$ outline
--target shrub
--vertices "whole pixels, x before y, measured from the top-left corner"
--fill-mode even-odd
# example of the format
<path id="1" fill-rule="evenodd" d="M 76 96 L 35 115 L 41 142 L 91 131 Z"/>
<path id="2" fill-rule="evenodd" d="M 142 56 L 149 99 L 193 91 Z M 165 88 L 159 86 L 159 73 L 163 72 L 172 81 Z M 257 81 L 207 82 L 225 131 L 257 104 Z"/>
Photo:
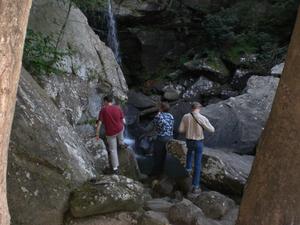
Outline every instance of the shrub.
<path id="1" fill-rule="evenodd" d="M 23 62 L 26 69 L 33 75 L 38 76 L 54 74 L 62 74 L 65 72 L 59 69 L 59 64 L 64 57 L 70 56 L 71 52 L 70 50 L 68 51 L 59 50 L 56 46 L 55 41 L 52 35 L 46 35 L 29 29 L 26 36 L 24 48 Z"/>

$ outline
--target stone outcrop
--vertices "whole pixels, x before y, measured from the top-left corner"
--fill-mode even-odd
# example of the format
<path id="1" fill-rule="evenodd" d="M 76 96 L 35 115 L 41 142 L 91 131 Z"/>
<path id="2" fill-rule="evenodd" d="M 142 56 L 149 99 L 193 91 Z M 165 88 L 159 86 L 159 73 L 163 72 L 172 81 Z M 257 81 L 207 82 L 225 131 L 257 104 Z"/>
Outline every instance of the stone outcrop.
<path id="1" fill-rule="evenodd" d="M 12 224 L 33 225 L 61 225 L 62 223 L 64 214 L 68 207 L 68 199 L 71 191 L 79 185 L 95 175 L 95 169 L 93 165 L 93 161 L 81 140 L 64 116 L 57 108 L 45 92 L 25 70 L 22 70 L 18 93 L 14 120 L 11 137 L 8 168 L 8 198 L 10 210 L 12 217 Z"/>
<path id="2" fill-rule="evenodd" d="M 208 187 L 214 190 L 217 190 L 223 193 L 229 193 L 235 195 L 241 195 L 249 175 L 254 157 L 245 155 L 246 156 L 242 156 L 231 152 L 226 152 L 221 150 L 211 149 L 205 148 L 203 152 L 202 171 L 202 182 Z M 176 140 L 171 140 L 167 145 L 167 150 L 169 154 L 170 154 L 180 162 L 183 168 L 185 166 L 187 149 L 185 142 Z"/>
<path id="3" fill-rule="evenodd" d="M 82 12 L 74 6 L 71 7 L 68 15 L 69 1 L 43 0 L 34 0 L 32 8 L 29 23 L 29 28 L 35 32 L 40 32 L 44 34 L 53 36 L 54 40 L 58 42 L 58 47 L 60 50 L 71 51 L 71 55 L 64 56 L 63 60 L 59 63 L 58 67 L 66 73 L 64 76 L 57 76 L 43 77 L 41 81 L 48 94 L 56 103 L 62 112 L 66 115 L 72 124 L 76 124 L 80 121 L 81 123 L 89 119 L 97 117 L 98 110 L 101 103 L 101 96 L 107 93 L 112 93 L 117 99 L 122 100 L 126 99 L 127 85 L 122 72 L 111 50 L 102 42 L 89 25 L 86 18 Z"/>
<path id="4" fill-rule="evenodd" d="M 92 216 L 116 212 L 123 211 L 134 211 L 138 209 L 143 206 L 145 198 L 144 188 L 141 184 L 131 179 L 121 176 L 114 175 L 112 176 L 102 176 L 98 177 L 96 183 L 86 183 L 81 187 L 74 191 L 70 200 L 70 208 L 71 214 L 75 217 L 81 217 Z"/>
<path id="5" fill-rule="evenodd" d="M 234 149 L 234 151 L 243 154 L 254 153 L 257 142 L 263 130 L 271 109 L 275 93 L 278 85 L 279 79 L 270 76 L 266 77 L 252 76 L 249 80 L 243 94 L 215 104 L 210 105 L 204 108 L 202 112 L 216 128 L 216 133 L 206 135 L 205 143 L 208 147 L 219 148 L 225 148 Z"/>

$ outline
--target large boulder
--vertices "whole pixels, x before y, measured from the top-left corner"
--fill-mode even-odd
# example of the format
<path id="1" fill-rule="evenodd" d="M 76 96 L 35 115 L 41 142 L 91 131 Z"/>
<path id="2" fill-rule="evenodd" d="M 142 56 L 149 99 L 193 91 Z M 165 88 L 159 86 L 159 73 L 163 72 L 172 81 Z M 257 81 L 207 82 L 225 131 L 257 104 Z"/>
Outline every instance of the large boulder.
<path id="1" fill-rule="evenodd" d="M 92 160 L 80 138 L 64 117 L 44 91 L 25 70 L 22 70 L 19 86 L 14 121 L 11 136 L 8 165 L 8 199 L 12 220 L 12 224 L 33 225 L 61 225 L 63 221 L 64 212 L 68 209 L 68 199 L 72 190 L 85 181 L 96 175 Z"/>
<path id="2" fill-rule="evenodd" d="M 256 145 L 267 120 L 272 106 L 274 96 L 280 79 L 269 76 L 266 77 L 254 76 L 248 80 L 247 86 L 242 95 L 214 104 L 208 106 L 203 109 L 202 112 L 216 128 L 216 133 L 206 135 L 205 143 L 208 147 L 219 148 L 230 148 L 241 154 L 254 153 Z"/>
<path id="3" fill-rule="evenodd" d="M 228 193 L 233 195 L 237 195 L 241 196 L 251 170 L 252 165 L 254 158 L 253 156 L 244 155 L 244 156 L 229 152 L 228 153 L 223 151 L 210 149 L 205 149 L 203 154 L 202 177 L 202 182 L 208 187 L 213 190 L 217 190 L 223 193 Z"/>
<path id="4" fill-rule="evenodd" d="M 70 208 L 71 214 L 75 217 L 82 217 L 105 214 L 110 213 L 122 211 L 133 211 L 137 210 L 143 206 L 145 198 L 143 185 L 129 178 L 122 176 L 112 175 L 114 176 L 102 176 L 98 177 L 96 183 L 87 183 L 73 192 L 70 201 Z"/>
<path id="5" fill-rule="evenodd" d="M 198 196 L 197 197 L 197 198 L 193 200 L 193 203 L 202 209 L 202 210 L 206 216 L 212 219 L 217 219 L 219 220 L 229 213 L 229 211 L 235 208 L 235 204 L 233 200 L 217 192 L 211 191 L 209 192 L 204 192 Z"/>
<path id="6" fill-rule="evenodd" d="M 246 182 L 249 175 L 254 157 L 247 155 L 242 156 L 231 152 L 226 152 L 223 150 L 218 150 L 205 148 L 203 152 L 202 169 L 202 181 L 205 185 L 213 190 L 217 190 L 223 193 L 229 193 L 235 195 L 241 195 Z M 167 152 L 170 154 L 180 162 L 182 167 L 185 167 L 186 158 L 187 150 L 186 143 L 183 141 L 173 140 L 167 143 Z"/>
<path id="7" fill-rule="evenodd" d="M 146 202 L 144 207 L 146 210 L 150 210 L 156 212 L 158 212 L 167 213 L 169 210 L 174 204 L 169 201 L 165 200 L 167 199 L 162 199 L 156 198 L 158 199 L 152 199 Z"/>
<path id="8" fill-rule="evenodd" d="M 150 97 L 143 94 L 143 93 L 132 90 L 128 93 L 128 104 L 129 104 L 137 108 L 141 109 L 150 108 L 156 106 L 157 102 L 156 102 Z"/>
<path id="9" fill-rule="evenodd" d="M 169 213 L 169 219 L 172 223 L 180 225 L 189 225 L 194 224 L 197 219 L 198 216 L 204 215 L 201 209 L 199 208 L 190 201 L 186 199 L 181 200 L 183 201 L 177 203 L 170 208 Z"/>
<path id="10" fill-rule="evenodd" d="M 157 212 L 151 211 L 147 211 L 140 217 L 138 221 L 138 225 L 170 225 L 170 224 L 165 214 Z"/>
<path id="11" fill-rule="evenodd" d="M 137 222 L 135 212 L 121 212 L 119 213 L 115 213 L 106 215 L 102 215 L 90 217 L 82 218 L 73 218 L 69 216 L 66 220 L 64 224 L 67 225 L 133 225 L 137 224 Z"/>
<path id="12" fill-rule="evenodd" d="M 56 103 L 62 112 L 69 117 L 69 121 L 75 124 L 82 118 L 86 120 L 96 117 L 98 112 L 101 101 L 101 96 L 108 93 L 112 93 L 116 98 L 121 100 L 126 98 L 127 86 L 124 76 L 119 66 L 114 57 L 113 53 L 99 38 L 88 24 L 87 20 L 83 13 L 73 5 L 68 13 L 69 1 L 43 0 L 34 0 L 29 20 L 29 28 L 34 32 L 39 32 L 52 37 L 58 44 L 58 48 L 62 51 L 71 51 L 71 54 L 64 56 L 58 67 L 65 72 L 66 76 L 56 76 L 42 77 L 41 81 L 49 96 L 54 99 Z"/>

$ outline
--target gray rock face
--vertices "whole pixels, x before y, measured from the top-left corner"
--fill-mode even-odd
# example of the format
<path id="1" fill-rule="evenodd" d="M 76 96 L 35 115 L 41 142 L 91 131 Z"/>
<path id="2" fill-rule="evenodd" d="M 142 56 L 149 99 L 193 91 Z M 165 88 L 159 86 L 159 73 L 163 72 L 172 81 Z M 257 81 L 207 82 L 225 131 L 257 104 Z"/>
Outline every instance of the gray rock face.
<path id="1" fill-rule="evenodd" d="M 153 199 L 146 202 L 144 208 L 147 210 L 153 211 L 157 212 L 168 213 L 169 209 L 174 205 L 168 201 L 164 199 Z"/>
<path id="2" fill-rule="evenodd" d="M 188 99 L 199 99 L 200 96 L 212 96 L 220 94 L 221 91 L 220 84 L 219 84 L 208 79 L 204 77 L 200 77 L 197 82 L 190 87 L 183 95 L 183 98 Z"/>
<path id="3" fill-rule="evenodd" d="M 217 192 L 212 191 L 210 192 L 204 192 L 199 195 L 193 202 L 199 207 L 200 207 L 206 216 L 212 219 L 222 219 L 229 211 L 235 207 L 235 204 L 233 200 Z"/>
<path id="4" fill-rule="evenodd" d="M 241 195 L 243 191 L 244 186 L 250 173 L 254 157 L 245 155 L 246 156 L 241 156 L 233 153 L 210 149 L 205 149 L 203 154 L 202 169 L 202 181 L 205 185 L 214 190 L 217 190 L 223 193 L 228 193 L 236 195 Z"/>
<path id="5" fill-rule="evenodd" d="M 142 215 L 138 221 L 138 225 L 170 225 L 170 224 L 166 216 L 162 213 L 151 211 L 147 211 Z"/>
<path id="6" fill-rule="evenodd" d="M 185 225 L 189 225 L 194 224 L 198 216 L 203 215 L 204 215 L 201 209 L 194 205 L 193 203 L 186 199 L 185 199 L 171 207 L 169 211 L 169 221 L 175 224 Z"/>
<path id="7" fill-rule="evenodd" d="M 151 98 L 148 96 L 147 96 L 140 92 L 138 92 L 131 90 L 128 94 L 128 104 L 130 104 L 137 108 L 141 109 L 150 108 L 156 106 L 157 103 Z"/>
<path id="8" fill-rule="evenodd" d="M 98 181 L 94 184 L 90 184 L 88 183 L 77 189 L 73 194 L 70 200 L 70 211 L 74 217 L 83 217 L 104 214 L 122 211 L 134 211 L 138 209 L 143 206 L 144 202 L 144 190 L 143 185 L 131 179 L 121 176 L 113 175 L 115 176 L 102 176 L 98 177 Z"/>
<path id="9" fill-rule="evenodd" d="M 98 141 L 97 142 L 95 138 L 94 138 L 87 140 L 85 143 L 86 148 L 87 148 L 90 155 L 93 159 L 94 164 L 95 168 L 98 173 L 102 173 L 108 166 L 109 161 L 108 152 L 104 143 L 102 140 Z"/>
<path id="10" fill-rule="evenodd" d="M 278 78 L 253 76 L 249 80 L 243 94 L 215 104 L 207 106 L 202 110 L 202 114 L 206 116 L 215 127 L 216 131 L 215 133 L 206 135 L 205 143 L 208 147 L 219 148 L 228 148 L 242 154 L 249 153 L 253 153 L 256 145 L 267 120 L 269 115 L 279 80 Z"/>
<path id="11" fill-rule="evenodd" d="M 120 174 L 135 180 L 139 180 L 140 176 L 140 173 L 138 165 L 135 154 L 133 150 L 129 148 L 122 148 L 118 153 L 119 157 L 120 165 L 119 171 L 120 169 Z"/>
<path id="12" fill-rule="evenodd" d="M 62 70 L 66 72 L 67 76 L 56 76 L 44 77 L 42 80 L 43 85 L 47 91 L 48 95 L 52 97 L 60 109 L 68 118 L 71 123 L 76 124 L 84 114 L 88 118 L 96 118 L 101 101 L 101 96 L 107 93 L 112 93 L 118 99 L 125 99 L 127 90 L 126 82 L 122 72 L 114 57 L 112 51 L 101 41 L 88 24 L 86 18 L 78 8 L 72 7 L 68 19 L 65 23 L 69 4 L 67 1 L 45 0 L 34 0 L 29 21 L 29 28 L 36 32 L 41 32 L 46 35 L 52 35 L 56 41 L 61 33 L 60 41 L 58 47 L 62 50 L 72 49 L 72 56 L 65 56 L 62 62 L 60 62 L 58 67 Z M 66 29 L 62 30 L 64 24 Z"/>
<path id="13" fill-rule="evenodd" d="M 87 150 L 74 130 L 69 124 L 63 115 L 49 98 L 45 92 L 24 69 L 22 73 L 19 86 L 14 120 L 11 137 L 8 168 L 8 198 L 13 224 L 32 225 L 61 225 L 63 220 L 63 216 L 67 208 L 69 195 L 72 189 L 95 175 L 95 170 L 93 166 L 92 160 L 89 156 Z"/>

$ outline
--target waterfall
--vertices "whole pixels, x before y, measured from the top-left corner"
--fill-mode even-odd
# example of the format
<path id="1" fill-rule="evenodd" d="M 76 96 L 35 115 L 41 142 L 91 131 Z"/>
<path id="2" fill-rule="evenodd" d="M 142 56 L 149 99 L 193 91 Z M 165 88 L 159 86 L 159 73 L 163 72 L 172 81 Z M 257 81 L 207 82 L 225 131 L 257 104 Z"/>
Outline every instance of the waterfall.
<path id="1" fill-rule="evenodd" d="M 108 0 L 108 12 L 107 21 L 108 31 L 108 35 L 107 39 L 109 47 L 111 48 L 114 54 L 116 59 L 119 64 L 121 63 L 121 58 L 119 50 L 119 43 L 117 35 L 117 30 L 115 18 L 113 13 L 111 0 Z"/>

